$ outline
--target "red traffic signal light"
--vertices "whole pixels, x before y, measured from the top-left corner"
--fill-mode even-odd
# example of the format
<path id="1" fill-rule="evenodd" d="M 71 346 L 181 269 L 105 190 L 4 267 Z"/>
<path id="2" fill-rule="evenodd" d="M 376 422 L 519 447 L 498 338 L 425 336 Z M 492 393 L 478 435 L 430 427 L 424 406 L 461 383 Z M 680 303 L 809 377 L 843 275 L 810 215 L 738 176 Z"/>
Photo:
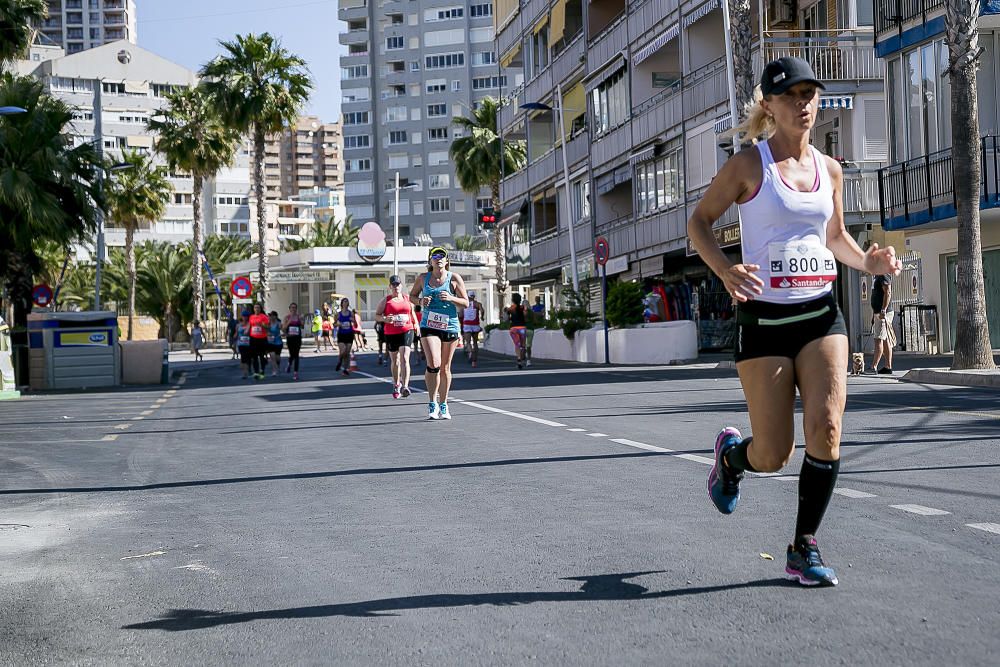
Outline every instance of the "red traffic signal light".
<path id="1" fill-rule="evenodd" d="M 497 214 L 493 208 L 484 208 L 479 213 L 479 224 L 484 227 L 496 225 L 497 221 Z"/>

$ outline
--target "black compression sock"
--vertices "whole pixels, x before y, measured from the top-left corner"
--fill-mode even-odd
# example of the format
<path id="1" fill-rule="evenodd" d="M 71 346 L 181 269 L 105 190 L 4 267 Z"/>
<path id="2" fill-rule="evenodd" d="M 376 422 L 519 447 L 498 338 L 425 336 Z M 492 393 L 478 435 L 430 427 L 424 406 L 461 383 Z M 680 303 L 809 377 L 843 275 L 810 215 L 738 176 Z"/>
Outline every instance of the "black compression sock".
<path id="1" fill-rule="evenodd" d="M 724 458 L 729 467 L 734 470 L 756 472 L 756 471 L 750 463 L 748 459 L 747 451 L 752 441 L 752 436 L 744 439 L 734 446 L 729 449 Z"/>
<path id="2" fill-rule="evenodd" d="M 815 535 L 819 527 L 835 487 L 840 465 L 840 460 L 826 461 L 815 458 L 806 453 L 799 479 L 799 499 L 795 535 L 797 543 L 804 535 Z"/>

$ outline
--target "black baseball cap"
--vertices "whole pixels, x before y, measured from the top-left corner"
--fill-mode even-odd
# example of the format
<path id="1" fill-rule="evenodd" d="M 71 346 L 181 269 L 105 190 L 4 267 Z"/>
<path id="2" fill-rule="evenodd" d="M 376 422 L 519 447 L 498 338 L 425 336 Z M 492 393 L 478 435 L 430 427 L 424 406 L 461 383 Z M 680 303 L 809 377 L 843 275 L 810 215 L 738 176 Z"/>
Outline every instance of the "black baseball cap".
<path id="1" fill-rule="evenodd" d="M 798 83 L 807 82 L 812 83 L 821 89 L 825 90 L 825 86 L 816 76 L 808 62 L 800 58 L 790 56 L 786 56 L 770 62 L 765 67 L 761 79 L 761 90 L 763 95 L 783 94 L 790 88 Z"/>
<path id="2" fill-rule="evenodd" d="M 401 284 L 401 280 L 399 276 L 397 275 L 392 275 L 389 279 L 390 286 L 391 285 L 397 285 Z"/>

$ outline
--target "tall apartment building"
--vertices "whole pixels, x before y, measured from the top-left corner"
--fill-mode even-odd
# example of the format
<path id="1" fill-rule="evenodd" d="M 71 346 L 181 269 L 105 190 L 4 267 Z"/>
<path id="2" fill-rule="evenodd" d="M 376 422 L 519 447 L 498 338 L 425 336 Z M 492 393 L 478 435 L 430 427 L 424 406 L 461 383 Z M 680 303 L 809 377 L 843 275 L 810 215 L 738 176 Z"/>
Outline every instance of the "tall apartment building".
<path id="1" fill-rule="evenodd" d="M 136 44 L 136 0 L 48 0 L 48 18 L 37 27 L 48 43 L 52 43 L 63 47 L 68 55 L 101 45 L 122 40 Z"/>
<path id="2" fill-rule="evenodd" d="M 952 153 L 951 83 L 943 0 L 899 5 L 888 0 L 875 0 L 876 50 L 886 67 L 891 162 L 879 173 L 880 218 L 885 229 L 896 236 L 893 242 L 918 256 L 907 264 L 916 268 L 898 286 L 905 298 L 912 297 L 926 307 L 924 328 L 933 333 L 934 343 L 941 352 L 953 351 L 957 320 L 958 233 L 954 192 L 954 160 L 967 158 Z M 987 317 L 993 348 L 1000 348 L 1000 137 L 1000 62 L 1000 5 L 995 2 L 977 3 L 980 56 L 977 84 L 981 168 L 980 195 L 980 220 Z M 922 340 L 917 336 L 916 349 L 923 351 Z"/>
<path id="3" fill-rule="evenodd" d="M 731 149 L 731 122 L 725 34 L 720 0 L 504 0 L 496 5 L 497 49 L 502 70 L 524 71 L 525 85 L 503 91 L 514 99 L 500 114 L 505 137 L 527 142 L 528 163 L 502 183 L 503 216 L 508 242 L 509 277 L 521 290 L 544 294 L 549 302 L 571 281 L 569 230 L 573 231 L 581 289 L 592 290 L 592 309 L 601 307 L 592 251 L 596 237 L 604 236 L 610 243 L 609 276 L 643 282 L 648 289 L 700 294 L 698 314 L 683 299 L 676 304 L 675 316 L 702 318 L 703 347 L 715 346 L 712 321 L 730 322 L 731 300 L 693 251 L 686 235 L 686 222 Z M 845 217 L 855 230 L 878 221 L 877 168 L 888 158 L 883 95 L 884 65 L 875 57 L 871 15 L 858 10 L 864 2 L 771 0 L 768 15 L 772 18 L 761 35 L 754 2 L 754 71 L 759 78 L 764 62 L 787 54 L 808 59 L 826 84 L 812 141 L 824 152 L 845 161 Z M 717 223 L 716 234 L 728 255 L 740 258 L 740 226 L 735 206 Z M 562 127 L 552 110 L 519 108 L 528 101 L 558 107 L 557 89 L 561 87 L 565 112 Z M 568 184 L 563 169 L 563 147 L 568 167 Z"/>
<path id="4" fill-rule="evenodd" d="M 146 130 L 147 119 L 166 103 L 165 94 L 173 89 L 195 85 L 197 78 L 194 72 L 137 46 L 125 39 L 71 55 L 55 56 L 49 47 L 32 47 L 29 59 L 16 63 L 20 74 L 35 76 L 45 83 L 46 91 L 74 108 L 73 138 L 76 144 L 94 142 L 97 118 L 101 119 L 101 134 L 104 154 L 113 160 L 125 149 L 142 152 L 153 151 L 155 137 Z M 250 237 L 250 152 L 248 144 L 239 146 L 233 166 L 222 170 L 204 185 L 202 202 L 205 233 Z M 171 173 L 169 178 L 174 190 L 162 219 L 142 224 L 136 235 L 136 241 L 153 240 L 179 242 L 191 239 L 193 182 L 189 175 Z M 124 230 L 113 219 L 106 222 L 108 246 L 124 246 Z"/>
<path id="5" fill-rule="evenodd" d="M 340 122 L 324 123 L 316 116 L 305 116 L 298 119 L 294 127 L 288 128 L 281 133 L 268 137 L 265 147 L 265 186 L 268 199 L 288 199 L 297 196 L 300 192 L 316 190 L 340 190 L 343 186 L 344 165 L 343 160 L 343 136 Z"/>
<path id="6" fill-rule="evenodd" d="M 347 210 L 358 224 L 376 220 L 387 232 L 393 228 L 395 179 L 398 172 L 403 189 L 399 198 L 400 235 L 404 242 L 428 236 L 441 242 L 459 235 L 476 233 L 476 209 L 488 201 L 489 193 L 467 194 L 460 189 L 447 151 L 457 134 L 452 118 L 470 115 L 470 110 L 482 97 L 499 95 L 503 79 L 499 76 L 494 42 L 493 5 L 489 1 L 457 3 L 453 0 L 339 0 L 339 18 L 347 23 L 347 30 L 339 36 L 349 53 L 340 59 L 342 71 L 345 189 Z M 505 75 L 513 86 L 520 83 L 520 71 L 507 71 Z"/>

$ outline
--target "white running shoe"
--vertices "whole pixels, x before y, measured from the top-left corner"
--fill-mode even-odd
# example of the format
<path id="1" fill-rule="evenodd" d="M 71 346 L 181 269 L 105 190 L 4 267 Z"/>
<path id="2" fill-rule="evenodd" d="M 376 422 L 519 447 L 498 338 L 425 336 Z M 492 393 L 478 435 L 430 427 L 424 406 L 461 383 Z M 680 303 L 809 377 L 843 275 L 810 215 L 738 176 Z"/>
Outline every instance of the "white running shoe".
<path id="1" fill-rule="evenodd" d="M 526 367 L 531 367 L 532 363 L 530 359 L 526 360 Z"/>
<path id="2" fill-rule="evenodd" d="M 428 420 L 438 420 L 441 418 L 441 414 L 438 403 L 433 401 L 428 403 Z"/>
<path id="3" fill-rule="evenodd" d="M 452 418 L 450 411 L 448 409 L 447 403 L 442 402 L 438 404 L 439 406 L 439 419 L 451 420 Z"/>

